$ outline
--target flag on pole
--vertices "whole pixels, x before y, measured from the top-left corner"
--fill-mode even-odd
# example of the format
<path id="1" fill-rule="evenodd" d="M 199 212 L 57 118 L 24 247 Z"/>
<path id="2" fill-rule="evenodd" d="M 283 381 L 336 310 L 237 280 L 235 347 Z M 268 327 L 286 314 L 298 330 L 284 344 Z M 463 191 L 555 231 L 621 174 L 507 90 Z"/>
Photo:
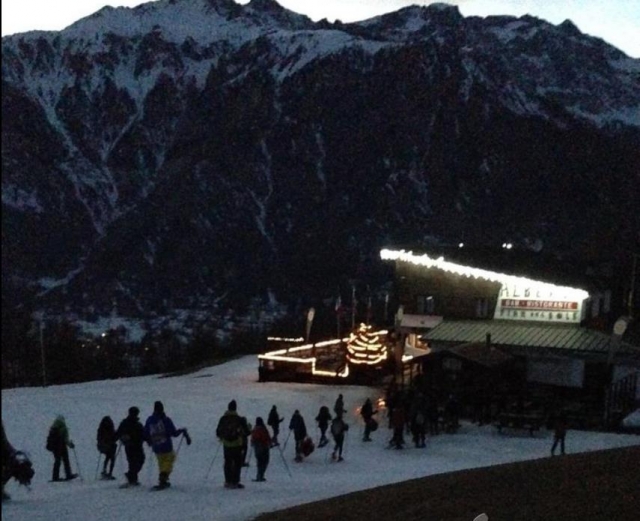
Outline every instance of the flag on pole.
<path id="1" fill-rule="evenodd" d="M 352 286 L 352 325 L 351 323 L 352 329 L 355 327 L 355 319 L 357 303 L 355 295 L 355 286 Z"/>

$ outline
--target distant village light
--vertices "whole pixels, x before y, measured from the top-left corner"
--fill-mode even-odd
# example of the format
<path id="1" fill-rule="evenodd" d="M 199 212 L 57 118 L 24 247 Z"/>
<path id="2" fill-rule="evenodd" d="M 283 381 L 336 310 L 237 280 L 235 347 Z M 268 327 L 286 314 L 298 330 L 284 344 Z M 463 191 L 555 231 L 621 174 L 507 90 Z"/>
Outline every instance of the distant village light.
<path id="1" fill-rule="evenodd" d="M 464 243 L 462 242 L 460 242 L 458 246 L 459 248 L 463 248 L 464 247 Z"/>

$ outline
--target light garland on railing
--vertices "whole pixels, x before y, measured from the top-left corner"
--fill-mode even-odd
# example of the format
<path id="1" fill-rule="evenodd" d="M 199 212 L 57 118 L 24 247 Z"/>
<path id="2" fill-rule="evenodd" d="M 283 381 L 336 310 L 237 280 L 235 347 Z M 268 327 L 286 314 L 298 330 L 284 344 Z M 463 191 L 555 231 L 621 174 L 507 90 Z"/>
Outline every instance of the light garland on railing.
<path id="1" fill-rule="evenodd" d="M 299 357 L 286 356 L 287 354 L 307 350 L 313 352 L 313 347 L 322 347 L 339 344 L 348 340 L 345 338 L 325 341 L 314 344 L 307 344 L 291 348 L 274 351 L 262 355 L 258 355 L 258 359 L 262 360 L 294 363 L 303 364 L 311 364 L 311 375 L 324 376 L 347 378 L 349 375 L 349 367 L 347 363 L 340 373 L 316 369 L 317 356 L 310 356 L 305 358 Z"/>
<path id="2" fill-rule="evenodd" d="M 304 337 L 294 338 L 272 337 L 267 337 L 267 341 L 270 342 L 280 342 L 293 343 L 304 342 Z"/>
<path id="3" fill-rule="evenodd" d="M 383 249 L 380 253 L 381 260 L 403 261 L 418 266 L 423 266 L 429 268 L 436 268 L 451 273 L 464 276 L 478 278 L 500 283 L 504 285 L 529 285 L 534 284 L 542 289 L 552 292 L 558 291 L 563 293 L 567 298 L 581 301 L 585 299 L 589 298 L 589 292 L 581 289 L 563 286 L 559 286 L 549 283 L 538 281 L 524 277 L 520 277 L 476 268 L 469 267 L 445 261 L 444 257 L 434 258 L 430 257 L 426 254 L 420 255 L 414 255 L 413 252 L 402 250 L 395 250 Z"/>

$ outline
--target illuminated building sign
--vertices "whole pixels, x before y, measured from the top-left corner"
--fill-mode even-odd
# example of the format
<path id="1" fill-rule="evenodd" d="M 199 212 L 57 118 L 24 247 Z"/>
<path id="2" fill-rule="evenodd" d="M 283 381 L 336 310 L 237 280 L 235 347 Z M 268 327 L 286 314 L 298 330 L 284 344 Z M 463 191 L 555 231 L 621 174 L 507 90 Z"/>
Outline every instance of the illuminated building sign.
<path id="1" fill-rule="evenodd" d="M 581 295 L 571 288 L 565 288 L 531 281 L 525 284 L 503 283 L 498 297 L 494 318 L 498 319 L 539 321 L 571 323 L 578 323 L 582 320 L 583 299 L 579 299 Z"/>
<path id="2" fill-rule="evenodd" d="M 425 254 L 418 255 L 402 250 L 398 251 L 383 249 L 380 254 L 382 259 L 405 262 L 430 269 L 437 269 L 449 273 L 466 277 L 500 283 L 501 287 L 497 300 L 494 317 L 495 319 L 541 321 L 571 323 L 577 323 L 581 321 L 584 308 L 584 301 L 589 298 L 589 293 L 582 289 L 552 284 L 523 277 L 505 274 L 466 266 L 447 261 L 443 257 L 433 258 Z"/>

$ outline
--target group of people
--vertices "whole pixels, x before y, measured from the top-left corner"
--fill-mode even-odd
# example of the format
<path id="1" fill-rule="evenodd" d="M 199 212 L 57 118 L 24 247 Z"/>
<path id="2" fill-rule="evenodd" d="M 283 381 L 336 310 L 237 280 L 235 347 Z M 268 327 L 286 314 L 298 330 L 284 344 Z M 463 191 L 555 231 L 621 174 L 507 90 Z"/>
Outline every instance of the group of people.
<path id="1" fill-rule="evenodd" d="M 102 418 L 97 431 L 97 446 L 100 456 L 104 456 L 101 478 L 114 480 L 113 473 L 119 442 L 124 449 L 129 468 L 125 474 L 127 481 L 122 487 L 135 486 L 139 485 L 138 476 L 145 462 L 144 442 L 150 445 L 157 459 L 159 472 L 157 488 L 166 488 L 170 486 L 169 478 L 176 456 L 173 446 L 172 438 L 183 435 L 189 445 L 191 441 L 186 428 L 177 429 L 171 419 L 165 414 L 163 402 L 155 401 L 153 411 L 143 426 L 139 418 L 140 409 L 135 406 L 130 407 L 127 415 L 120 423 L 117 430 L 111 417 L 107 416 Z M 76 448 L 70 437 L 64 416 L 58 415 L 49 429 L 46 447 L 53 454 L 54 462 L 51 481 L 69 481 L 78 477 L 78 473 L 72 472 L 68 450 Z M 60 477 L 61 464 L 64 468 L 65 478 Z"/>
<path id="2" fill-rule="evenodd" d="M 108 416 L 103 417 L 97 431 L 97 450 L 103 456 L 101 478 L 114 480 L 113 473 L 119 441 L 128 461 L 127 480 L 121 487 L 137 486 L 139 474 L 145 462 L 144 442 L 151 447 L 158 464 L 158 484 L 153 488 L 162 489 L 170 486 L 169 480 L 180 445 L 174 450 L 172 438 L 183 436 L 189 446 L 192 442 L 186 428 L 177 428 L 165 413 L 163 403 L 156 400 L 152 413 L 143 425 L 139 419 L 140 409 L 134 405 L 116 429 L 113 420 Z M 249 465 L 247 455 L 249 444 L 254 452 L 257 465 L 256 482 L 266 481 L 265 474 L 270 460 L 270 449 L 276 447 L 282 452 L 278 438 L 283 420 L 274 404 L 265 423 L 262 417 L 257 417 L 253 428 L 245 417 L 238 415 L 236 400 L 231 400 L 217 425 L 216 433 L 224 452 L 224 476 L 226 488 L 241 489 L 241 469 Z M 416 447 L 424 447 L 431 412 L 429 401 L 420 393 L 416 393 L 409 404 L 392 395 L 388 403 L 389 426 L 393 431 L 390 447 L 403 448 L 405 428 L 412 433 Z M 320 435 L 318 444 L 321 448 L 329 443 L 327 431 L 331 433 L 334 443 L 331 458 L 335 461 L 342 462 L 345 438 L 349 428 L 344 418 L 346 411 L 342 393 L 335 401 L 332 415 L 327 405 L 322 405 L 315 419 Z M 64 416 L 58 415 L 50 427 L 46 447 L 54 456 L 52 481 L 66 481 L 75 479 L 79 475 L 72 472 L 68 451 L 74 448 Z M 3 451 L 3 500 L 9 497 L 4 490 L 5 483 L 13 476 L 24 484 L 29 484 L 33 473 L 30 460 L 15 456 L 23 453 L 14 449 L 8 441 L 2 425 Z M 305 422 L 299 410 L 295 410 L 289 423 L 289 434 L 295 441 L 295 461 L 300 462 L 313 451 L 314 445 L 308 434 Z M 368 397 L 358 411 L 364 422 L 363 442 L 369 442 L 378 425 L 374 417 L 378 412 Z M 563 455 L 567 424 L 565 414 L 556 414 L 553 419 L 554 437 L 552 456 L 559 445 Z M 60 467 L 64 467 L 65 477 L 60 477 Z"/>

